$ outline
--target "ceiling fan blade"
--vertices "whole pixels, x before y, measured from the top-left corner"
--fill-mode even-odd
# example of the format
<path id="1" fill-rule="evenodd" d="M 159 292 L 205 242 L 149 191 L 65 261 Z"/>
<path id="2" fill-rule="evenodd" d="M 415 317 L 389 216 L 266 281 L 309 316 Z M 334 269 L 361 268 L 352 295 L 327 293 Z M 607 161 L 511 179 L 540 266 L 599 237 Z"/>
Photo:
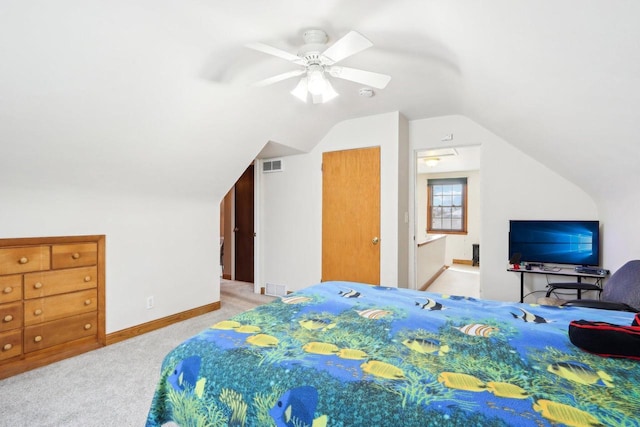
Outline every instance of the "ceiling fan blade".
<path id="1" fill-rule="evenodd" d="M 335 63 L 370 47 L 374 45 L 366 37 L 355 31 L 351 31 L 341 38 L 323 52 L 322 55 L 331 61 L 331 63 Z"/>
<path id="2" fill-rule="evenodd" d="M 270 55 L 271 55 L 299 64 L 303 64 L 302 59 L 298 56 L 277 48 L 258 42 L 253 43 L 249 43 L 244 46 Z"/>
<path id="3" fill-rule="evenodd" d="M 276 83 L 289 78 L 294 77 L 301 75 L 305 73 L 305 69 L 298 69 L 300 70 L 295 70 L 276 75 L 266 79 L 253 83 L 252 86 L 259 87 L 263 87 L 271 84 Z"/>
<path id="4" fill-rule="evenodd" d="M 390 76 L 378 73 L 345 67 L 334 66 L 329 69 L 330 76 L 355 82 L 380 89 L 384 89 L 391 79 Z"/>

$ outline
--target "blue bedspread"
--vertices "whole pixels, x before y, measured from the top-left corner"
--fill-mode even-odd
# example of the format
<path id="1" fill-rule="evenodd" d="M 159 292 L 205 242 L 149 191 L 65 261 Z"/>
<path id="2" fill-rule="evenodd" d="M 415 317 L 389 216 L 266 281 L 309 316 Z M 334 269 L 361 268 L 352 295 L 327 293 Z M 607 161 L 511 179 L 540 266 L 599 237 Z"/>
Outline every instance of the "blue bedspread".
<path id="1" fill-rule="evenodd" d="M 571 344 L 567 333 L 570 320 L 587 319 L 630 326 L 633 314 L 573 307 L 563 308 L 491 301 L 344 282 L 329 282 L 316 285 L 223 321 L 189 339 L 166 356 L 146 426 L 157 426 L 171 420 L 182 426 L 449 426 L 640 426 L 640 366 L 637 361 L 604 358 L 584 352 Z"/>

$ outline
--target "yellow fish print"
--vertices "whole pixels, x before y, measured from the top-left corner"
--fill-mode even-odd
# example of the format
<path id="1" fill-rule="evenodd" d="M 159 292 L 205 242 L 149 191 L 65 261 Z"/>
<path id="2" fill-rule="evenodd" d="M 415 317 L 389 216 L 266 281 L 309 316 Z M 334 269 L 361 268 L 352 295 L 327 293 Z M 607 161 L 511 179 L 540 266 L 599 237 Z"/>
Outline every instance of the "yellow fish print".
<path id="1" fill-rule="evenodd" d="M 279 341 L 277 338 L 266 334 L 259 334 L 250 336 L 245 341 L 255 346 L 264 347 L 274 347 L 278 345 Z"/>
<path id="2" fill-rule="evenodd" d="M 297 304 L 304 303 L 312 300 L 310 299 L 312 298 L 301 296 L 292 296 L 290 297 L 285 297 L 281 298 L 281 301 L 286 304 Z"/>
<path id="3" fill-rule="evenodd" d="M 326 427 L 328 422 L 328 418 L 327 415 L 323 415 L 313 420 L 312 427 Z"/>
<path id="4" fill-rule="evenodd" d="M 197 381 L 194 390 L 195 395 L 201 399 L 204 393 L 206 382 L 206 378 L 204 377 L 202 378 L 201 378 Z"/>
<path id="5" fill-rule="evenodd" d="M 330 343 L 316 342 L 309 342 L 302 347 L 305 352 L 323 355 L 331 355 L 335 354 L 339 352 L 339 348 L 335 345 Z"/>
<path id="6" fill-rule="evenodd" d="M 440 345 L 440 341 L 433 339 L 412 338 L 414 339 L 407 339 L 402 342 L 406 347 L 416 352 L 423 354 L 434 354 L 442 355 L 450 351 L 448 345 Z"/>
<path id="7" fill-rule="evenodd" d="M 229 320 L 225 320 L 217 323 L 215 325 L 211 326 L 211 329 L 228 330 L 235 329 L 241 326 L 242 325 L 238 322 Z"/>
<path id="8" fill-rule="evenodd" d="M 481 324 L 475 324 L 470 324 L 460 327 L 453 327 L 466 335 L 484 337 L 488 337 L 499 330 L 498 328 L 492 326 Z"/>
<path id="9" fill-rule="evenodd" d="M 258 332 L 262 331 L 261 330 L 261 328 L 257 326 L 249 325 L 243 325 L 235 329 L 236 332 L 241 333 L 245 333 L 250 334 Z"/>
<path id="10" fill-rule="evenodd" d="M 529 397 L 529 393 L 525 390 L 518 386 L 509 383 L 501 382 L 486 382 L 487 390 L 495 395 L 495 396 L 500 397 L 519 399 L 525 399 Z"/>
<path id="11" fill-rule="evenodd" d="M 597 371 L 597 372 L 587 365 L 582 363 L 569 361 L 571 362 L 562 362 L 551 364 L 547 367 L 547 371 L 555 374 L 561 377 L 574 382 L 585 385 L 594 385 L 592 384 L 604 385 L 608 387 L 614 387 L 612 382 L 613 380 L 609 375 L 602 371 Z"/>
<path id="12" fill-rule="evenodd" d="M 597 419 L 587 412 L 577 409 L 571 406 L 543 399 L 539 399 L 533 406 L 534 410 L 538 412 L 544 417 L 555 423 L 559 423 L 574 427 L 593 427 L 600 426 L 604 427 L 604 425 Z"/>
<path id="13" fill-rule="evenodd" d="M 447 387 L 461 390 L 477 392 L 485 391 L 487 387 L 482 381 L 474 376 L 466 374 L 449 372 L 442 372 L 438 377 L 438 381 Z"/>
<path id="14" fill-rule="evenodd" d="M 373 360 L 362 364 L 361 367 L 362 370 L 367 373 L 375 376 L 387 379 L 396 380 L 404 379 L 405 377 L 403 370 L 393 365 L 384 362 L 378 361 Z"/>
<path id="15" fill-rule="evenodd" d="M 367 309 L 365 310 L 356 310 L 357 313 L 362 317 L 369 319 L 379 319 L 392 313 L 391 311 L 379 309 Z"/>
<path id="16" fill-rule="evenodd" d="M 337 353 L 338 357 L 345 359 L 358 360 L 362 360 L 367 358 L 368 357 L 367 353 L 361 350 L 345 348 L 346 349 L 342 349 Z"/>
<path id="17" fill-rule="evenodd" d="M 308 319 L 299 321 L 299 324 L 304 328 L 308 330 L 318 330 L 320 329 L 324 331 L 334 328 L 337 325 L 329 320 L 325 319 Z"/>

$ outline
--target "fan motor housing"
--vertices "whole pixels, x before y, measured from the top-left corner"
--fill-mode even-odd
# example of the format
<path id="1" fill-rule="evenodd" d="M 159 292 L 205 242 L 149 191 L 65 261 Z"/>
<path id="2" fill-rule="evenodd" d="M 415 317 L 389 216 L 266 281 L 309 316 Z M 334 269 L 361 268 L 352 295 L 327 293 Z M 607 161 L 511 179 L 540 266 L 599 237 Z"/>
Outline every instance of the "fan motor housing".
<path id="1" fill-rule="evenodd" d="M 318 44 L 323 45 L 327 43 L 328 38 L 327 34 L 324 30 L 318 29 L 311 29 L 303 32 L 303 39 L 306 44 Z"/>
<path id="2" fill-rule="evenodd" d="M 305 60 L 307 64 L 321 64 L 320 56 L 321 52 L 326 48 L 328 37 L 325 31 L 318 29 L 311 29 L 303 32 L 303 39 L 305 43 L 298 52 L 297 55 Z"/>

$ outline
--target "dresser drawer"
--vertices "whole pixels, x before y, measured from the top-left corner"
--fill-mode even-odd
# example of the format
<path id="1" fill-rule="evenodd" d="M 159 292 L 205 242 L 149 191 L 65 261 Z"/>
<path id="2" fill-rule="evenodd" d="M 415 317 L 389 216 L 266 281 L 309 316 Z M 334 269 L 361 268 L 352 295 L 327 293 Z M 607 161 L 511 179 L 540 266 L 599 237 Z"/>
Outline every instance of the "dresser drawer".
<path id="1" fill-rule="evenodd" d="M 0 275 L 12 274 L 46 270 L 50 268 L 50 246 L 31 246 L 27 247 L 6 248 L 0 249 Z"/>
<path id="2" fill-rule="evenodd" d="M 26 353 L 68 342 L 81 338 L 94 336 L 97 340 L 97 313 L 93 313 L 83 314 L 40 324 L 32 326 L 25 327 L 24 332 L 24 351 Z"/>
<path id="3" fill-rule="evenodd" d="M 0 360 L 8 359 L 17 356 L 21 355 L 22 351 L 22 329 L 0 333 Z"/>
<path id="4" fill-rule="evenodd" d="M 74 267 L 97 265 L 97 243 L 81 243 L 79 244 L 68 244 L 52 245 L 52 269 L 58 269 Z"/>
<path id="5" fill-rule="evenodd" d="M 24 274 L 24 293 L 26 299 L 37 298 L 58 294 L 93 288 L 97 286 L 97 267 L 83 267 L 71 269 L 36 273 Z"/>
<path id="6" fill-rule="evenodd" d="M 0 277 L 0 304 L 8 302 L 17 301 L 22 300 L 22 275 L 14 275 L 10 276 L 6 276 Z"/>
<path id="7" fill-rule="evenodd" d="M 82 313 L 97 311 L 97 291 L 94 287 L 94 289 L 29 300 L 25 301 L 24 306 L 24 323 L 26 326 L 59 319 Z"/>
<path id="8" fill-rule="evenodd" d="M 23 316 L 23 311 L 22 302 L 14 302 L 12 303 L 4 304 L 0 305 L 0 332 L 1 332 L 22 327 L 23 323 L 22 314 Z"/>

